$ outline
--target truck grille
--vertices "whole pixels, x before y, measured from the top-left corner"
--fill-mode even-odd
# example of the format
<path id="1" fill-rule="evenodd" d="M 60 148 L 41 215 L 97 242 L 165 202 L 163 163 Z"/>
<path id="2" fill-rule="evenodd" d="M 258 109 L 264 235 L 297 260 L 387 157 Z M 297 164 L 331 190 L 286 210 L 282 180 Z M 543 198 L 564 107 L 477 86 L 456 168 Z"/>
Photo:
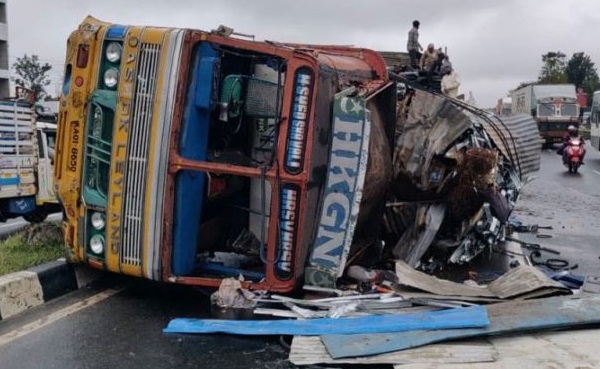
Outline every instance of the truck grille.
<path id="1" fill-rule="evenodd" d="M 121 263 L 134 266 L 141 266 L 144 230 L 144 203 L 145 199 L 148 164 L 148 154 L 155 94 L 160 55 L 160 45 L 143 43 L 140 49 L 137 68 L 137 78 L 131 113 L 131 118 L 129 126 L 125 181 L 125 193 L 123 209 L 123 234 L 122 247 L 120 255 Z"/>

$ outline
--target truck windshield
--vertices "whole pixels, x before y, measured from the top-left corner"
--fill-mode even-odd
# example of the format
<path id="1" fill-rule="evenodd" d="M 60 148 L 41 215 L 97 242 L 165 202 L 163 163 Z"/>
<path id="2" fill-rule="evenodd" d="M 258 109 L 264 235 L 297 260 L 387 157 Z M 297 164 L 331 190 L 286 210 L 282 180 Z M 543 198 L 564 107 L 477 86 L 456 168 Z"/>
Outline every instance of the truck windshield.
<path id="1" fill-rule="evenodd" d="M 91 105 L 88 129 L 86 133 L 86 146 L 85 175 L 84 184 L 85 188 L 84 197 L 86 201 L 101 206 L 105 204 L 108 192 L 111 150 L 113 112 L 98 104 Z"/>
<path id="2" fill-rule="evenodd" d="M 561 106 L 561 115 L 564 116 L 577 116 L 577 106 L 574 104 L 564 104 L 562 105 Z"/>
<path id="3" fill-rule="evenodd" d="M 550 103 L 546 103 L 544 104 L 539 104 L 538 112 L 538 116 L 542 116 L 546 117 L 555 115 L 555 105 Z"/>

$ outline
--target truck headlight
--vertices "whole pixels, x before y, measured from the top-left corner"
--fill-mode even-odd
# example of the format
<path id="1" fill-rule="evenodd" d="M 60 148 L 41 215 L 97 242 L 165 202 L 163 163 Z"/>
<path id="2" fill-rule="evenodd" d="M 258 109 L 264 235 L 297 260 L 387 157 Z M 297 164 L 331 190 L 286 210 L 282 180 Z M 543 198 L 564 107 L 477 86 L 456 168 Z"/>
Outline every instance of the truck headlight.
<path id="1" fill-rule="evenodd" d="M 119 71 L 115 68 L 109 68 L 104 74 L 104 82 L 105 86 L 109 88 L 113 88 L 117 85 L 119 76 Z"/>
<path id="2" fill-rule="evenodd" d="M 105 226 L 105 217 L 104 213 L 94 212 L 91 217 L 91 223 L 93 227 L 97 230 L 102 230 Z"/>
<path id="3" fill-rule="evenodd" d="M 91 237 L 90 242 L 90 248 L 93 253 L 97 255 L 100 255 L 104 250 L 104 237 L 100 235 L 95 235 Z"/>
<path id="4" fill-rule="evenodd" d="M 122 47 L 119 43 L 115 42 L 112 42 L 107 45 L 105 52 L 105 56 L 108 61 L 112 63 L 115 63 L 119 61 L 121 57 L 122 51 Z"/>

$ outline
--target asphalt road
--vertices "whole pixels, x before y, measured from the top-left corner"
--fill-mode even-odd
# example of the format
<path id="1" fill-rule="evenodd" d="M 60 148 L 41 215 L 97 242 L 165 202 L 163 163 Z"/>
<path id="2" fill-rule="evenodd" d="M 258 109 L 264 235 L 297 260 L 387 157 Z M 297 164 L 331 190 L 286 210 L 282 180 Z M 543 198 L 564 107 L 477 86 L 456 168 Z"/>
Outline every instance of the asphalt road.
<path id="1" fill-rule="evenodd" d="M 0 322 L 0 369 L 47 369 L 214 368 L 294 368 L 287 360 L 287 351 L 280 343 L 278 337 L 241 337 L 217 335 L 166 335 L 161 331 L 173 317 L 208 317 L 210 309 L 207 296 L 195 288 L 163 285 L 136 280 L 115 278 L 58 299 L 24 314 Z M 520 239 L 556 249 L 573 264 L 579 264 L 574 273 L 600 274 L 598 268 L 600 252 L 600 154 L 590 150 L 580 174 L 568 174 L 555 153 L 548 150 L 542 153 L 541 169 L 538 178 L 523 187 L 522 196 L 515 212 L 525 224 L 551 225 L 553 230 L 541 230 L 536 234 L 520 233 Z M 536 238 L 541 233 L 552 238 Z"/>
<path id="2" fill-rule="evenodd" d="M 585 160 L 585 165 L 580 168 L 579 173 L 575 174 L 568 173 L 567 168 L 562 165 L 561 157 L 551 150 L 544 150 L 542 154 L 541 169 L 537 178 L 523 187 L 520 199 L 514 211 L 525 224 L 535 224 L 543 226 L 553 226 L 552 230 L 541 229 L 536 233 L 523 233 L 519 234 L 521 240 L 538 244 L 559 251 L 561 255 L 542 254 L 544 258 L 563 258 L 568 260 L 571 265 L 579 265 L 572 273 L 600 275 L 600 153 L 589 146 Z"/>
<path id="3" fill-rule="evenodd" d="M 172 317 L 207 317 L 209 306 L 207 297 L 195 289 L 153 284 L 138 280 L 123 280 L 104 282 L 97 288 L 88 288 L 52 301 L 46 305 L 0 323 L 0 369 L 103 369 L 216 368 L 294 368 L 287 360 L 287 352 L 276 337 L 270 338 L 242 337 L 211 335 L 163 335 L 162 330 Z"/>

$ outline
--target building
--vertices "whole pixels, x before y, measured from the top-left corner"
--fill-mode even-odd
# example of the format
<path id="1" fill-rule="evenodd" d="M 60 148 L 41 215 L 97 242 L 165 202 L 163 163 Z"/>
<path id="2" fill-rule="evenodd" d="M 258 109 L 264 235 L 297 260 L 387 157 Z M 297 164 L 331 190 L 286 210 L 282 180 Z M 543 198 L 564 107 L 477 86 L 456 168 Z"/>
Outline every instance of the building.
<path id="1" fill-rule="evenodd" d="M 7 17 L 6 0 L 0 0 L 0 98 L 4 98 L 10 95 L 9 85 L 10 77 L 10 67 L 8 51 L 8 26 Z"/>

